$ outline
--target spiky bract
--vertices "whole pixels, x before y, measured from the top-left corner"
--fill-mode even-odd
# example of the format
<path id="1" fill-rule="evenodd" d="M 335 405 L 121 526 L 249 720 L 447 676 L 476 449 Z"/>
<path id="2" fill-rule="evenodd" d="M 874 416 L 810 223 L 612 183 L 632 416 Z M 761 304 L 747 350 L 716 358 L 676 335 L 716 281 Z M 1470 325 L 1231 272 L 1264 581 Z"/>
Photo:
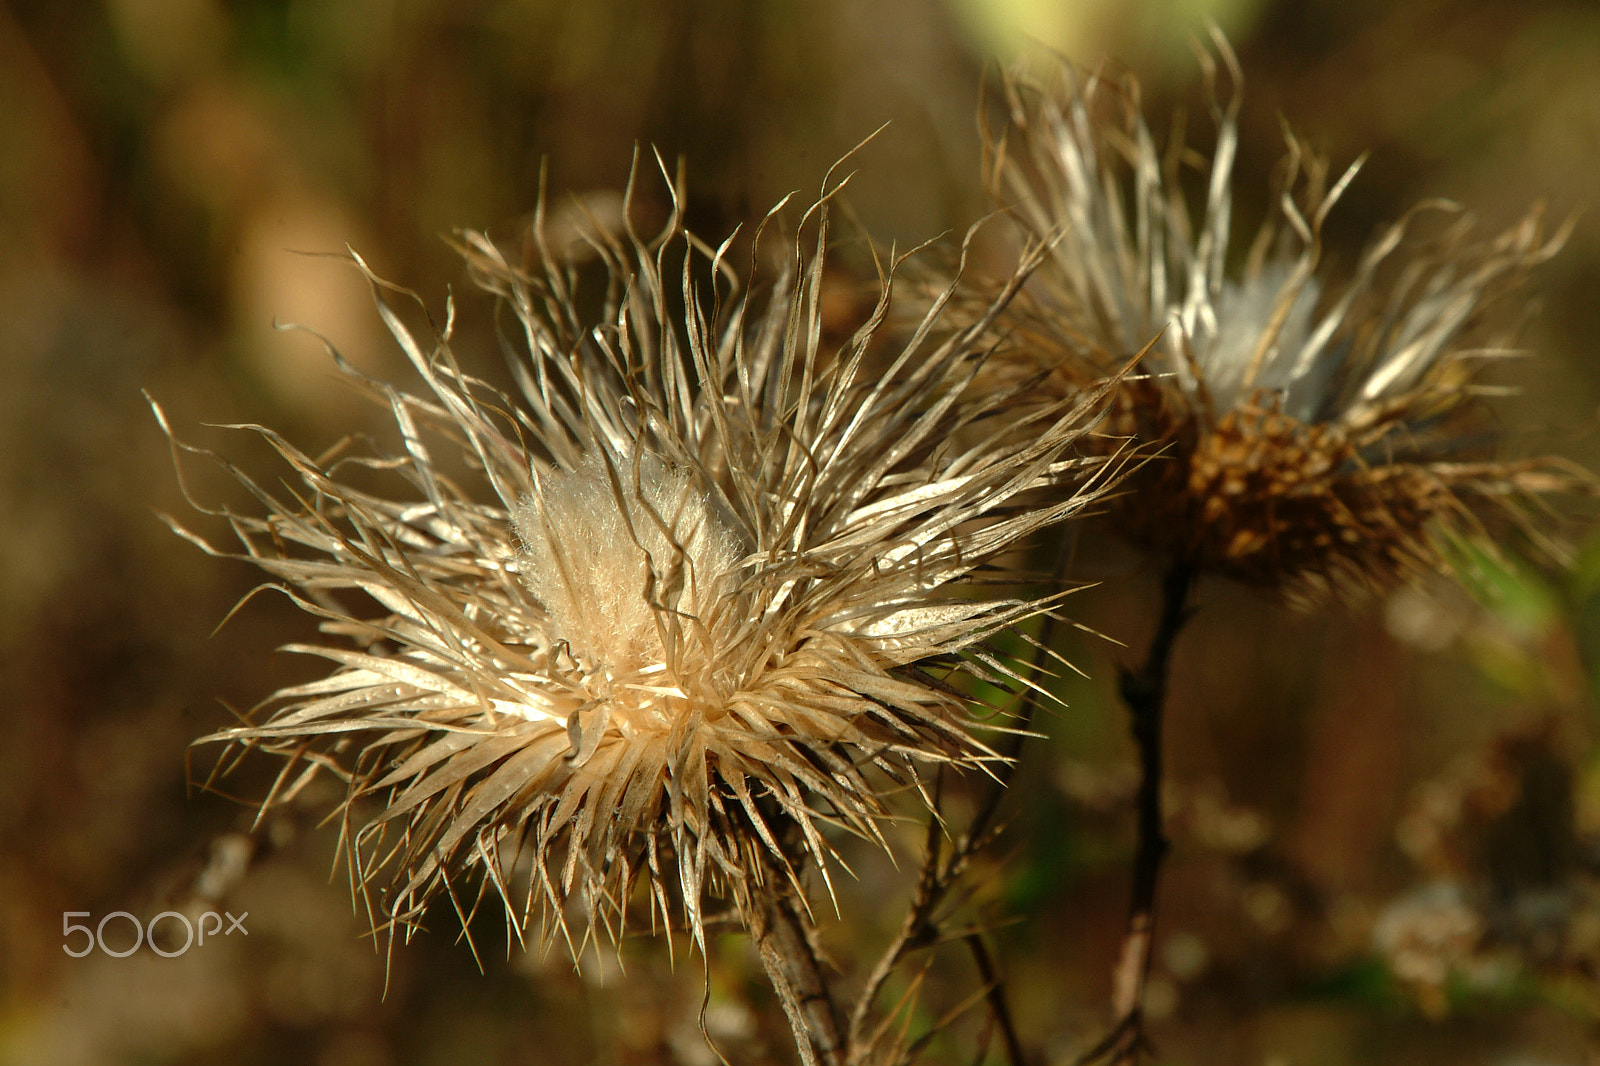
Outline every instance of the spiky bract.
<path id="1" fill-rule="evenodd" d="M 1483 439 L 1470 418 L 1484 363 L 1506 352 L 1511 330 L 1493 324 L 1528 269 L 1551 255 L 1562 238 L 1544 239 L 1536 212 L 1495 239 L 1474 240 L 1471 220 L 1450 204 L 1426 203 L 1373 240 L 1344 283 L 1331 282 L 1322 262 L 1324 221 L 1360 165 L 1353 165 L 1330 184 L 1328 166 L 1288 132 L 1278 197 L 1245 256 L 1232 253 L 1232 171 L 1237 148 L 1238 68 L 1220 35 L 1216 45 L 1235 86 L 1226 104 L 1217 102 L 1215 63 L 1206 62 L 1217 141 L 1193 183 L 1195 151 L 1180 142 L 1158 150 L 1131 79 L 1057 68 L 1050 79 L 1013 78 L 1004 83 L 1005 122 L 987 133 L 990 188 L 1033 238 L 1053 240 L 1051 255 L 1004 318 L 1017 340 L 1008 363 L 1012 380 L 1044 374 L 1044 395 L 1070 393 L 1141 360 L 1119 385 L 1105 429 L 1163 457 L 1144 466 L 1114 511 L 1131 538 L 1195 569 L 1221 572 L 1302 602 L 1388 583 L 1403 574 L 1441 566 L 1430 525 L 1474 529 L 1474 506 L 1492 500 L 1516 516 L 1518 501 L 1578 480 L 1554 461 L 1518 464 L 1471 461 L 1469 444 Z M 1191 218 L 1189 193 L 1198 193 L 1199 219 Z"/>
<path id="2" fill-rule="evenodd" d="M 1082 411 L 1054 411 L 1033 420 L 1026 448 L 991 419 L 1012 397 L 973 402 L 970 386 L 985 354 L 978 344 L 1006 297 L 955 334 L 935 330 L 943 300 L 902 347 L 880 352 L 875 341 L 890 298 L 887 282 L 872 318 L 835 351 L 821 345 L 820 303 L 830 191 L 801 221 L 801 234 L 763 297 L 742 294 L 724 247 L 713 250 L 683 232 L 676 213 L 659 238 L 593 236 L 608 277 L 599 316 L 580 315 L 574 269 L 540 241 L 540 269 L 516 269 L 481 235 L 463 238 L 473 273 L 508 309 L 504 341 L 520 395 L 504 397 L 461 371 L 446 326 L 422 337 L 404 325 L 388 286 L 372 279 L 380 313 L 429 388 L 423 396 L 364 380 L 391 408 L 405 440 L 400 454 L 322 466 L 264 429 L 305 488 L 288 500 L 254 488 L 268 516 L 229 515 L 249 558 L 322 619 L 327 641 L 295 648 L 336 664 L 327 678 L 279 691 L 253 722 L 206 738 L 268 749 L 346 774 L 352 876 L 370 905 L 405 925 L 440 891 L 465 911 L 490 885 L 519 931 L 542 911 L 576 951 L 596 925 L 617 936 L 634 886 L 643 878 L 658 919 L 685 922 L 703 946 L 704 897 L 722 896 L 743 910 L 766 880 L 794 885 L 801 864 L 828 858 L 823 822 L 876 838 L 892 791 L 919 788 L 919 767 L 978 765 L 992 756 L 945 668 L 962 664 L 1003 683 L 1007 668 L 982 650 L 985 639 L 1041 606 L 976 589 L 988 564 L 1027 534 L 1082 507 L 1092 490 L 1043 510 L 1012 508 L 1013 497 L 1062 471 L 1061 448 L 1079 433 Z M 398 483 L 391 495 L 356 487 L 355 463 Z"/>

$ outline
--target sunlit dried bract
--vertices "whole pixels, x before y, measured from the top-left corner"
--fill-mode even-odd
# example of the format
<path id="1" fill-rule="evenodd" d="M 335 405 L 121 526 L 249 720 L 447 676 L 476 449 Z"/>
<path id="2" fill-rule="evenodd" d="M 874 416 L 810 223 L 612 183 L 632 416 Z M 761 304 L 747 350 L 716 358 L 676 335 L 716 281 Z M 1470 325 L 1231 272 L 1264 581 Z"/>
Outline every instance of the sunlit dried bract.
<path id="1" fill-rule="evenodd" d="M 804 215 L 777 275 L 749 297 L 737 285 L 727 252 L 693 240 L 674 216 L 660 237 L 593 235 L 608 277 L 598 318 L 580 315 L 574 268 L 541 244 L 538 269 L 517 269 L 483 236 L 463 238 L 473 275 L 502 299 L 506 348 L 519 395 L 505 397 L 464 373 L 451 346 L 451 321 L 424 336 L 406 326 L 391 287 L 372 278 L 380 314 L 428 387 L 420 396 L 362 379 L 392 410 L 405 444 L 397 454 L 321 465 L 264 429 L 303 486 L 285 499 L 250 484 L 267 516 L 228 514 L 252 561 L 323 621 L 324 641 L 295 648 L 335 664 L 324 679 L 279 691 L 251 722 L 209 737 L 286 755 L 285 783 L 303 766 L 334 766 L 349 779 L 346 819 L 353 879 L 372 910 L 407 925 L 441 891 L 465 914 L 488 892 L 501 898 L 517 931 L 544 914 L 577 954 L 596 926 L 618 935 L 635 885 L 645 882 L 655 918 L 704 936 L 705 900 L 719 896 L 747 915 L 753 893 L 797 889 L 802 864 L 827 868 L 830 823 L 874 839 L 897 793 L 916 793 L 926 767 L 979 765 L 993 757 L 958 681 L 963 669 L 1007 684 L 1005 663 L 982 649 L 987 637 L 1042 608 L 983 589 L 986 567 L 1026 535 L 1083 507 L 1094 487 L 1044 510 L 1013 506 L 1019 494 L 1063 473 L 1062 449 L 1081 432 L 1087 409 L 1041 411 L 1017 448 L 1012 396 L 972 397 L 986 334 L 1009 292 L 960 331 L 936 330 L 942 300 L 902 347 L 880 342 L 890 285 L 867 323 L 834 351 L 821 344 L 820 300 L 830 191 Z"/>

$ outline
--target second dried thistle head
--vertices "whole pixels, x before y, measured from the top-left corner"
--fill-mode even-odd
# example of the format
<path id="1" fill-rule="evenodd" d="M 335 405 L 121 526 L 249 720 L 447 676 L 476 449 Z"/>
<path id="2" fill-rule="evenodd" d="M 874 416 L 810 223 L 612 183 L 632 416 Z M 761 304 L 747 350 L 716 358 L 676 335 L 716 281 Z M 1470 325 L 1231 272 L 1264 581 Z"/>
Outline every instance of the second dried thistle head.
<path id="1" fill-rule="evenodd" d="M 1228 575 L 1302 603 L 1369 589 L 1445 565 L 1434 535 L 1441 529 L 1475 534 L 1486 510 L 1522 522 L 1541 494 L 1587 486 L 1589 478 L 1558 461 L 1493 462 L 1475 402 L 1486 363 L 1509 352 L 1522 317 L 1511 301 L 1529 270 L 1555 252 L 1564 235 L 1545 236 L 1537 210 L 1498 237 L 1477 238 L 1470 217 L 1452 204 L 1425 203 L 1376 236 L 1342 281 L 1323 262 L 1323 227 L 1360 163 L 1331 180 L 1327 164 L 1289 132 L 1273 208 L 1243 255 L 1233 252 L 1233 167 L 1238 144 L 1239 66 L 1219 36 L 1216 49 L 1234 89 L 1220 93 L 1216 60 L 1205 57 L 1216 143 L 1202 164 L 1183 142 L 1160 148 L 1145 121 L 1134 81 L 1060 67 L 1047 79 L 1012 78 L 1003 84 L 1004 121 L 987 131 L 990 188 L 1033 240 L 1049 243 L 1051 254 L 1001 320 L 1011 339 L 999 362 L 1003 380 L 1040 380 L 1043 395 L 1067 395 L 1132 366 L 1117 388 L 1105 432 L 1155 455 L 1112 509 L 1130 538 L 1185 567 Z"/>

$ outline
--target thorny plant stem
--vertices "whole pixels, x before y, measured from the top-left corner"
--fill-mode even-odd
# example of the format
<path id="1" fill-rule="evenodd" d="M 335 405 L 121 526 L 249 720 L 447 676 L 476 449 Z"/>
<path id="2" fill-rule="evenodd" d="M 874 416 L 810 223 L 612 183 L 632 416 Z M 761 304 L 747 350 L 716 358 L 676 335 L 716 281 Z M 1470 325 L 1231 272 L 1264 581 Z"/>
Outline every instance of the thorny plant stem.
<path id="1" fill-rule="evenodd" d="M 852 1011 L 849 1022 L 849 1045 L 852 1051 L 871 1047 L 872 1040 L 866 1028 L 872 1005 L 896 966 L 912 951 L 941 942 L 941 932 L 935 913 L 968 865 L 973 855 L 992 840 L 997 830 L 993 824 L 1014 772 L 1039 695 L 1029 691 L 1023 700 L 1006 747 L 966 829 L 945 851 L 942 819 L 930 816 L 921 873 L 916 891 L 899 931 L 880 957 Z M 985 998 L 1004 1039 L 1011 1066 L 1023 1066 L 1026 1060 L 1006 1002 L 1004 981 L 977 932 L 964 937 L 987 986 Z M 1028 685 L 1037 684 L 1044 673 L 1058 621 L 1055 613 L 1045 613 L 1028 674 Z M 1063 544 L 1052 577 L 1052 587 L 1061 587 L 1069 554 Z M 940 807 L 936 792 L 935 811 Z"/>
<path id="2" fill-rule="evenodd" d="M 880 957 L 869 977 L 850 1017 L 849 1034 L 851 1047 L 859 1047 L 870 1042 L 866 1027 L 873 1003 L 896 966 L 913 949 L 937 941 L 938 937 L 932 914 L 953 876 L 950 868 L 959 865 L 962 853 L 959 844 L 948 864 L 943 860 L 939 818 L 930 815 L 923 863 L 915 895 L 898 932 Z M 935 807 L 940 793 L 936 790 Z"/>
<path id="3" fill-rule="evenodd" d="M 1128 924 L 1113 978 L 1112 1007 L 1117 1020 L 1111 1033 L 1079 1061 L 1084 1063 L 1107 1060 L 1118 1066 L 1135 1063 L 1148 1046 L 1143 1024 L 1143 1001 L 1150 966 L 1160 868 L 1170 845 L 1165 835 L 1162 807 L 1163 763 L 1162 740 L 1164 707 L 1171 654 L 1175 639 L 1190 613 L 1187 605 L 1195 574 L 1190 565 L 1174 561 L 1163 580 L 1161 617 L 1144 665 L 1136 671 L 1122 670 L 1120 692 L 1130 712 L 1130 728 L 1138 750 L 1141 772 L 1137 801 L 1138 831 Z"/>

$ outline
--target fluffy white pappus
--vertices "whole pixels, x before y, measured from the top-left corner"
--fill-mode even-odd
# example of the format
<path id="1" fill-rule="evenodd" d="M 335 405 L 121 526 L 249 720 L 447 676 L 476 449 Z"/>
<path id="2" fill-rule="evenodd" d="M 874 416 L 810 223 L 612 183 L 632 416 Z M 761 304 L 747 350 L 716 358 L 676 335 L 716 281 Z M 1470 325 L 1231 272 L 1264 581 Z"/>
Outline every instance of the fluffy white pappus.
<path id="1" fill-rule="evenodd" d="M 614 459 L 598 451 L 585 455 L 574 470 L 546 472 L 513 512 L 513 526 L 521 546 L 520 560 L 523 579 L 548 616 L 550 643 L 566 642 L 571 655 L 612 677 L 666 662 L 663 632 L 674 624 L 662 614 L 685 620 L 697 619 L 713 610 L 723 594 L 736 591 L 741 561 L 748 551 L 733 524 L 715 510 L 709 493 L 692 472 L 674 470 L 655 456 L 641 456 L 636 466 L 625 457 Z"/>
<path id="2" fill-rule="evenodd" d="M 204 739 L 273 750 L 289 760 L 271 805 L 324 767 L 344 775 L 351 878 L 376 918 L 409 928 L 440 893 L 466 918 L 484 894 L 499 898 L 517 936 L 537 917 L 576 954 L 597 930 L 618 936 L 641 887 L 653 918 L 703 940 L 708 898 L 747 918 L 758 894 L 803 891 L 803 870 L 830 867 L 829 826 L 883 842 L 879 822 L 936 767 L 976 767 L 993 758 L 979 711 L 961 692 L 964 676 L 1011 688 L 1022 679 L 986 642 L 1047 605 L 994 592 L 998 559 L 1036 531 L 1076 514 L 1099 494 L 1106 464 L 1062 457 L 1097 412 L 1081 400 L 1016 415 L 1014 396 L 973 389 L 996 316 L 1021 283 L 1021 273 L 973 320 L 944 329 L 948 293 L 904 339 L 884 337 L 894 262 L 872 312 L 846 340 L 824 343 L 821 300 L 832 187 L 803 216 L 775 277 L 730 267 L 728 243 L 713 249 L 684 231 L 676 211 L 659 236 L 595 233 L 590 251 L 607 268 L 602 300 L 579 301 L 576 268 L 551 252 L 536 224 L 537 266 L 524 270 L 480 234 L 462 238 L 476 280 L 503 300 L 505 352 L 518 392 L 503 396 L 462 371 L 452 344 L 453 312 L 431 336 L 416 335 L 371 273 L 379 313 L 429 388 L 421 395 L 360 378 L 393 411 L 405 448 L 325 468 L 264 429 L 305 487 L 283 500 L 247 481 L 267 515 L 227 514 L 248 559 L 323 621 L 324 641 L 297 647 L 336 664 L 328 678 L 279 691 L 247 723 Z M 1083 489 L 1044 506 L 1022 506 L 1023 496 L 1081 466 Z M 360 463 L 396 483 L 389 494 L 358 488 L 339 474 Z"/>

